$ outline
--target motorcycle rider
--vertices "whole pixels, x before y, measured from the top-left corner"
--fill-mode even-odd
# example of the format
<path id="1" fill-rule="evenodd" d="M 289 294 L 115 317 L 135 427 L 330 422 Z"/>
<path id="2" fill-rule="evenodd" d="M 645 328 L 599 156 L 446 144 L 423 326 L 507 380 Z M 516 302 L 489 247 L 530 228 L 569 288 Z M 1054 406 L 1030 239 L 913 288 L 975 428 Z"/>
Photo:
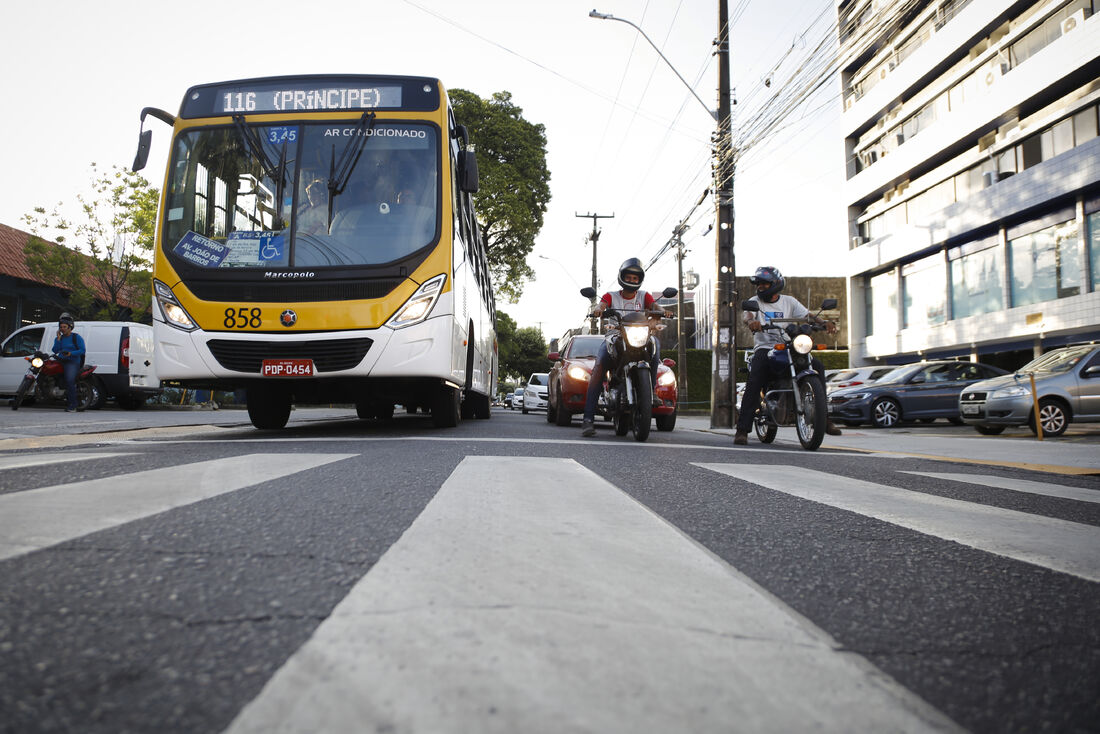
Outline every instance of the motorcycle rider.
<path id="1" fill-rule="evenodd" d="M 749 282 L 756 287 L 757 294 L 751 298 L 760 304 L 760 311 L 744 311 L 742 318 L 754 335 L 753 355 L 739 413 L 733 442 L 737 445 L 747 445 L 747 436 L 760 403 L 762 389 L 769 375 L 768 353 L 776 340 L 766 334 L 762 326 L 772 318 L 807 318 L 811 323 L 825 324 L 828 334 L 836 334 L 837 328 L 835 323 L 815 316 L 793 296 L 780 294 L 785 286 L 785 279 L 776 267 L 765 266 L 757 269 Z M 824 381 L 824 369 L 821 361 L 811 357 L 811 366 Z M 825 432 L 829 435 L 842 435 L 840 430 L 828 419 Z"/>
<path id="2" fill-rule="evenodd" d="M 86 350 L 85 343 L 81 336 L 74 331 L 75 325 L 74 319 L 67 313 L 63 313 L 59 318 L 58 331 L 51 351 L 58 356 L 58 360 L 62 363 L 64 379 L 67 387 L 67 403 L 66 412 L 72 412 L 83 409 L 77 405 L 76 379 L 83 364 Z"/>
<path id="3" fill-rule="evenodd" d="M 629 258 L 621 264 L 618 273 L 619 291 L 605 293 L 597 304 L 592 314 L 597 320 L 607 308 L 612 308 L 620 312 L 635 311 L 652 311 L 657 310 L 655 297 L 640 288 L 644 280 L 645 272 L 641 262 L 638 258 Z M 582 423 L 582 436 L 590 437 L 595 435 L 594 419 L 599 396 L 602 389 L 602 375 L 615 367 L 614 361 L 609 357 L 605 341 L 600 345 L 589 381 Z M 655 387 L 660 356 L 660 342 L 656 340 L 656 348 L 650 361 L 651 375 Z M 661 310 L 662 317 L 671 318 L 673 313 Z"/>

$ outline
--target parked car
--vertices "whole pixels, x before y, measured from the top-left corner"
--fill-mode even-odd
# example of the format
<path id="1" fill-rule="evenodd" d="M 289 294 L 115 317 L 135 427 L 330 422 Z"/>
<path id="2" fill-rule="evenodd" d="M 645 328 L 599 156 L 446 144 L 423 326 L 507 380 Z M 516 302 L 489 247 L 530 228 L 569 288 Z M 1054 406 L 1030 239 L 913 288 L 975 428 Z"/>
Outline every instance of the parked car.
<path id="1" fill-rule="evenodd" d="M 840 389 L 873 383 L 894 370 L 897 366 L 874 366 L 835 370 L 827 374 L 825 383 L 827 394 Z"/>
<path id="2" fill-rule="evenodd" d="M 548 377 L 548 373 L 532 373 L 524 389 L 522 413 L 526 414 L 532 410 L 546 410 L 548 393 L 547 387 Z"/>
<path id="3" fill-rule="evenodd" d="M 153 361 L 153 331 L 151 326 L 134 322 L 77 321 L 73 330 L 83 338 L 86 347 L 85 364 L 97 366 L 93 378 L 93 394 L 90 409 L 101 408 L 108 398 L 114 398 L 121 409 L 135 409 L 143 405 L 148 398 L 161 392 Z M 26 357 L 39 350 L 49 352 L 53 344 L 57 331 L 57 322 L 27 325 L 11 334 L 0 348 L 0 395 L 14 395 L 27 369 Z"/>
<path id="4" fill-rule="evenodd" d="M 963 421 L 985 435 L 997 435 L 1009 426 L 1027 425 L 1036 433 L 1030 374 L 1034 373 L 1039 405 L 1040 422 L 1044 436 L 1056 437 L 1063 434 L 1071 422 L 1100 422 L 1100 343 L 1059 348 L 1046 353 L 1011 374 L 972 384 L 959 396 L 959 411 Z"/>
<path id="5" fill-rule="evenodd" d="M 595 357 L 604 337 L 599 335 L 578 335 L 572 337 L 561 351 L 548 354 L 548 358 L 554 363 L 549 373 L 547 420 L 562 426 L 569 426 L 573 414 L 583 414 L 589 379 L 595 363 Z M 678 390 L 673 359 L 664 359 L 658 366 L 657 384 L 652 410 L 657 430 L 670 431 L 674 429 L 678 410 Z M 606 408 L 601 403 L 597 407 L 597 413 L 606 417 Z"/>
<path id="6" fill-rule="evenodd" d="M 506 394 L 503 400 L 503 406 L 511 410 L 512 406 L 514 397 L 514 391 Z"/>
<path id="7" fill-rule="evenodd" d="M 938 418 L 945 418 L 956 424 L 963 424 L 959 414 L 958 398 L 963 389 L 978 381 L 1006 374 L 1006 370 L 980 363 L 965 361 L 930 361 L 907 364 L 899 367 L 872 384 L 836 390 L 829 395 L 829 417 L 852 426 L 866 423 L 883 428 L 893 427 L 904 421 L 920 420 L 928 423 Z"/>

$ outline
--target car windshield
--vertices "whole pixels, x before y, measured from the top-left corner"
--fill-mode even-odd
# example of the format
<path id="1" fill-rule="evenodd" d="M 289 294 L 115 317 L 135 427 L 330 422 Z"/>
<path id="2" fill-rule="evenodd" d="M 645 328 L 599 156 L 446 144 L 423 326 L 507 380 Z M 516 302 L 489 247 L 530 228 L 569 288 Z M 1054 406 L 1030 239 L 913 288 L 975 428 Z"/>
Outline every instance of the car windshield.
<path id="1" fill-rule="evenodd" d="M 600 345 L 603 341 L 603 337 L 597 336 L 592 337 L 575 337 L 570 343 L 567 356 L 570 358 L 596 357 Z"/>
<path id="2" fill-rule="evenodd" d="M 546 378 L 549 376 L 545 374 L 532 374 L 528 382 L 528 386 L 542 386 L 546 384 Z"/>
<path id="3" fill-rule="evenodd" d="M 825 381 L 830 382 L 836 382 L 845 381 L 853 378 L 858 374 L 856 370 L 844 370 L 833 374 Z"/>
<path id="4" fill-rule="evenodd" d="M 875 385 L 904 383 L 917 371 L 924 368 L 926 365 L 918 364 L 899 367 L 895 369 L 875 382 Z"/>
<path id="5" fill-rule="evenodd" d="M 1030 362 L 1017 370 L 1018 373 L 1039 372 L 1063 372 L 1073 368 L 1076 364 L 1094 348 L 1093 346 L 1084 346 L 1082 347 L 1051 351 Z"/>

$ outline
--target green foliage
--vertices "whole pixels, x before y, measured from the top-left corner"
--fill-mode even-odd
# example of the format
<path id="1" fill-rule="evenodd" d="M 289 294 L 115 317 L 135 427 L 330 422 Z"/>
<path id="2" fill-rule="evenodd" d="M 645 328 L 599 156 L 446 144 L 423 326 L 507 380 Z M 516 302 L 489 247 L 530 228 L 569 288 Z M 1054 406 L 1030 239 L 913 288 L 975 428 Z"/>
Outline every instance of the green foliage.
<path id="1" fill-rule="evenodd" d="M 710 405 L 713 375 L 712 351 L 702 349 L 687 349 L 686 353 L 688 365 L 688 397 L 680 396 L 679 400 L 684 409 L 709 410 Z M 848 368 L 849 352 L 845 350 L 825 350 L 813 352 L 813 356 L 821 361 L 826 370 Z M 744 359 L 744 349 L 738 349 L 737 382 L 744 382 L 747 378 L 747 371 Z M 676 353 L 662 351 L 662 357 L 676 359 Z M 679 374 L 680 365 L 673 369 Z"/>
<path id="2" fill-rule="evenodd" d="M 495 92 L 489 100 L 465 90 L 452 89 L 449 94 L 457 123 L 467 126 L 477 155 L 479 174 L 479 193 L 474 196 L 479 222 L 486 243 L 488 260 L 496 293 L 515 303 L 522 294 L 524 283 L 534 277 L 534 272 L 526 262 L 541 228 L 546 207 L 551 197 L 549 185 L 550 173 L 547 167 L 545 126 L 524 120 L 521 108 L 512 103 L 510 92 Z"/>
<path id="3" fill-rule="evenodd" d="M 499 375 L 502 382 L 524 380 L 533 372 L 547 372 L 550 364 L 546 357 L 548 350 L 546 342 L 540 330 L 533 327 L 517 328 L 515 321 L 505 313 L 498 311 L 496 332 L 499 352 Z"/>
<path id="4" fill-rule="evenodd" d="M 118 319 L 130 304 L 134 305 L 130 318 L 138 319 L 149 310 L 151 302 L 151 263 L 159 192 L 145 179 L 132 171 L 113 166 L 111 172 L 100 173 L 92 163 L 92 196 L 76 195 L 80 215 L 72 220 L 63 215 L 61 202 L 48 212 L 44 207 L 37 207 L 23 218 L 32 236 L 24 250 L 28 268 L 39 280 L 69 291 L 68 302 L 59 305 L 70 310 L 76 317 L 109 320 Z M 45 238 L 51 239 L 63 247 L 54 247 Z"/>

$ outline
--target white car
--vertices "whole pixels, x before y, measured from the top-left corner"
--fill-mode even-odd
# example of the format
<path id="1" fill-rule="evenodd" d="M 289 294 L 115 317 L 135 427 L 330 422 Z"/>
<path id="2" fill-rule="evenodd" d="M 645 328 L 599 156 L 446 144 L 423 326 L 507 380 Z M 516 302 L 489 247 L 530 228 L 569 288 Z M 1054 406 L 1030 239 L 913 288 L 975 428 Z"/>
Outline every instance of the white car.
<path id="1" fill-rule="evenodd" d="M 894 370 L 897 366 L 871 366 L 837 370 L 832 371 L 827 376 L 825 382 L 827 393 L 839 389 L 874 383 L 875 382 Z"/>
<path id="2" fill-rule="evenodd" d="M 532 410 L 547 410 L 548 402 L 548 395 L 549 373 L 533 373 L 528 380 L 527 384 L 523 391 L 522 406 L 522 411 L 525 415 Z"/>

